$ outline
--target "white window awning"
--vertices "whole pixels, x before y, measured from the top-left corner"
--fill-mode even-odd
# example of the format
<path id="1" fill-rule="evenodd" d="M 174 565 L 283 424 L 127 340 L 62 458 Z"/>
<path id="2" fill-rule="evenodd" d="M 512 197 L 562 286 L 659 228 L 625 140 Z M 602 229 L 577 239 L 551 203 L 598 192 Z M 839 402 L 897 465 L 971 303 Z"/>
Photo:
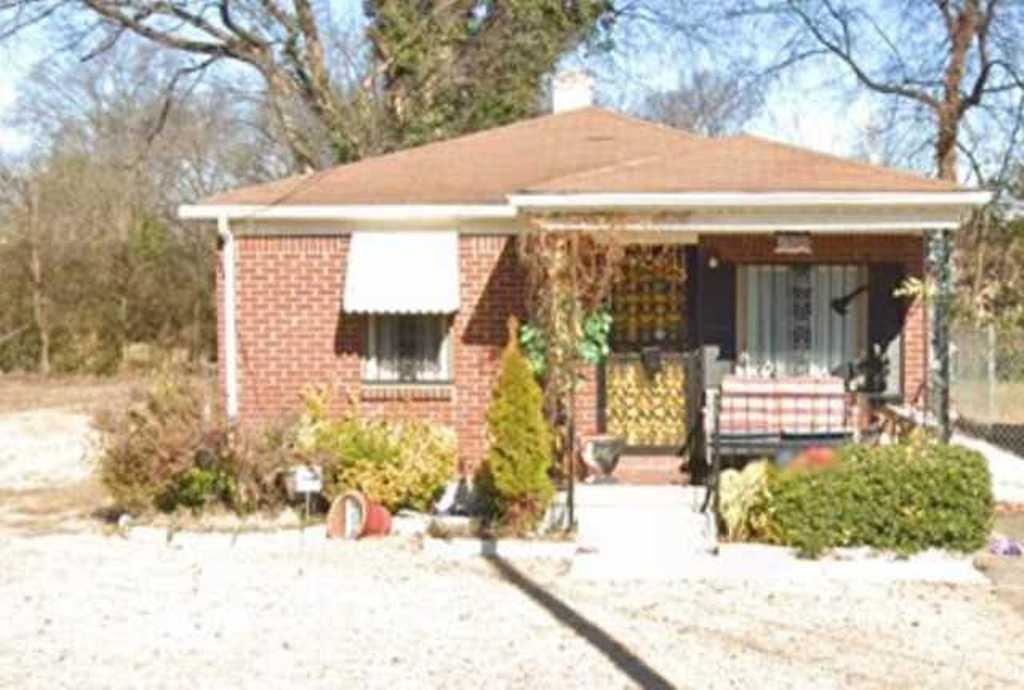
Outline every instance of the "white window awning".
<path id="1" fill-rule="evenodd" d="M 416 232 L 356 232 L 352 234 L 348 254 L 343 303 L 344 311 L 352 313 L 455 313 L 459 307 L 459 286 L 458 237 L 455 231 L 420 231 Z"/>

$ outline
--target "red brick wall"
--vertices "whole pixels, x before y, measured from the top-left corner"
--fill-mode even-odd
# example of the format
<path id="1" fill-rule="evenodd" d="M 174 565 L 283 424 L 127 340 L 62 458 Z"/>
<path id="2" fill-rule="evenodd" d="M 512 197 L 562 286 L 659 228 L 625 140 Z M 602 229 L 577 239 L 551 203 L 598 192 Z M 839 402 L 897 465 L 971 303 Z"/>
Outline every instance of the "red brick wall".
<path id="1" fill-rule="evenodd" d="M 406 387 L 363 386 L 360 375 L 366 317 L 341 312 L 348 237 L 237 237 L 237 311 L 239 342 L 240 419 L 247 424 L 284 419 L 299 412 L 302 392 L 307 386 L 329 386 L 338 412 L 355 402 L 364 416 L 425 419 L 456 428 L 464 467 L 468 472 L 484 454 L 486 438 L 485 414 L 506 333 L 506 319 L 512 313 L 523 316 L 523 280 L 510 239 L 498 236 L 460 236 L 461 307 L 453 325 L 454 376 L 458 386 Z M 224 324 L 219 313 L 218 328 L 222 337 Z M 218 275 L 218 305 L 223 285 Z"/>
<path id="2" fill-rule="evenodd" d="M 924 274 L 924 238 L 918 236 L 844 235 L 812 235 L 812 254 L 785 256 L 785 262 L 822 262 L 849 263 L 900 262 L 904 264 L 907 276 L 921 278 Z M 922 402 L 927 378 L 928 343 L 926 311 L 921 300 L 917 298 L 910 306 L 905 319 L 903 331 L 903 375 L 904 395 L 907 401 L 917 404 Z M 743 235 L 730 237 L 714 236 L 701 237 L 701 242 L 722 260 L 738 263 L 763 263 L 780 262 L 779 256 L 774 253 L 775 241 L 771 235 Z"/>
<path id="3" fill-rule="evenodd" d="M 339 412 L 355 401 L 366 416 L 426 419 L 453 427 L 458 434 L 464 471 L 471 471 L 486 452 L 485 417 L 510 314 L 524 315 L 524 282 L 512 241 L 504 236 L 460 236 L 461 308 L 453 324 L 454 385 L 424 388 L 364 386 L 360 381 L 365 317 L 341 312 L 348 237 L 237 237 L 237 262 L 240 416 L 248 424 L 285 418 L 299 411 L 302 390 L 308 386 L 329 386 Z M 845 262 L 904 261 L 910 275 L 923 275 L 921 237 L 831 236 L 814 237 L 814 253 L 807 260 Z M 926 320 L 923 306 L 915 303 L 908 312 L 904 333 L 904 383 L 908 399 L 919 399 L 924 385 L 927 362 Z M 741 262 L 774 261 L 772 237 L 764 236 L 702 238 L 722 259 Z M 577 395 L 576 420 L 581 435 L 597 432 L 597 387 L 594 372 L 589 372 Z M 218 332 L 223 336 L 223 315 L 218 312 Z M 221 302 L 222 276 L 218 274 L 218 306 Z M 223 364 L 223 338 L 219 337 L 220 360 Z"/>

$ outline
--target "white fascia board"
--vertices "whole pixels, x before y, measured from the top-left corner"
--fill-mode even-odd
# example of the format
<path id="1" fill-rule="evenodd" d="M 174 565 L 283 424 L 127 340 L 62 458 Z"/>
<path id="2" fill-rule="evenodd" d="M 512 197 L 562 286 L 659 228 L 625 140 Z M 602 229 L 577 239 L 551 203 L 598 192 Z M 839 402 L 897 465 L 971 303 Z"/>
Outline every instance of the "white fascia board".
<path id="1" fill-rule="evenodd" d="M 332 220 L 377 221 L 431 220 L 489 218 L 514 218 L 517 213 L 516 207 L 505 204 L 458 205 L 439 204 L 435 205 L 339 205 L 317 206 L 284 205 L 272 206 L 234 205 L 181 205 L 178 210 L 180 219 L 195 220 L 214 220 L 222 217 L 234 220 Z"/>
<path id="2" fill-rule="evenodd" d="M 730 220 L 718 222 L 707 219 L 699 219 L 689 223 L 655 223 L 633 226 L 627 225 L 614 227 L 615 231 L 632 232 L 656 232 L 668 234 L 730 234 L 789 232 L 809 232 L 815 234 L 849 234 L 850 232 L 916 234 L 929 230 L 952 230 L 959 227 L 959 221 L 928 220 L 914 221 L 888 220 L 847 220 L 831 225 L 820 222 L 796 222 L 786 219 L 741 222 Z M 601 232 L 603 226 L 596 224 L 551 222 L 544 224 L 544 228 L 553 231 L 580 231 Z"/>
<path id="3" fill-rule="evenodd" d="M 790 192 L 755 193 L 618 193 L 520 194 L 508 196 L 510 204 L 519 208 L 560 209 L 598 208 L 603 209 L 626 208 L 793 207 L 824 207 L 847 206 L 870 207 L 920 206 L 967 207 L 981 206 L 991 201 L 992 193 L 985 191 L 955 191 L 949 192 Z"/>
<path id="4" fill-rule="evenodd" d="M 805 232 L 817 235 L 832 234 L 869 233 L 888 234 L 917 234 L 931 230 L 956 230 L 963 223 L 951 221 L 924 221 L 916 222 L 882 221 L 875 222 L 863 221 L 854 221 L 832 226 L 815 223 L 771 222 L 757 223 L 695 223 L 689 230 L 703 234 L 731 234 L 794 232 Z"/>

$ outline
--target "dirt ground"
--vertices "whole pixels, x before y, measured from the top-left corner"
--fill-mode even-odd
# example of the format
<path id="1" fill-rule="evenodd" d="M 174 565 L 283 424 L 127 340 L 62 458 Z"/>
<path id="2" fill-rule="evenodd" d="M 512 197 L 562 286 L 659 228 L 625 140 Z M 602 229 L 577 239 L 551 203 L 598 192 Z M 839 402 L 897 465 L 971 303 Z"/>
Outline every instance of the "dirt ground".
<path id="1" fill-rule="evenodd" d="M 106 503 L 106 496 L 95 475 L 94 466 L 97 439 L 92 427 L 92 417 L 99 411 L 123 406 L 141 381 L 136 378 L 50 377 L 2 375 L 0 379 L 0 534 L 36 535 L 57 532 L 95 531 L 103 528 L 103 522 L 96 516 Z"/>
<path id="2" fill-rule="evenodd" d="M 0 415 L 30 410 L 57 409 L 68 412 L 92 414 L 106 407 L 115 407 L 127 401 L 132 391 L 140 383 L 139 378 L 67 376 L 42 377 L 34 375 L 23 375 L 3 374 L 0 378 Z"/>
<path id="3" fill-rule="evenodd" d="M 1024 617 L 1024 556 L 1014 558 L 993 556 L 986 553 L 979 555 L 976 561 L 977 565 L 992 582 L 1001 598 L 1008 603 Z M 1024 513 L 1009 514 L 997 515 L 994 533 L 1011 537 L 1024 545 Z"/>

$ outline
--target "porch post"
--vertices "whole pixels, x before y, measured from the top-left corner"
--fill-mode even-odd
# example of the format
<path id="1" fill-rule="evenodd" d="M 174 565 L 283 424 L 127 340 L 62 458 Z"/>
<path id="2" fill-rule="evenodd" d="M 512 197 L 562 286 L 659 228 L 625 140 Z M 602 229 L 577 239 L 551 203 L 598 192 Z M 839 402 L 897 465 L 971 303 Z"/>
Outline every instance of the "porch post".
<path id="1" fill-rule="evenodd" d="M 933 354 L 930 370 L 931 376 L 928 386 L 931 391 L 931 412 L 935 414 L 941 437 L 944 442 L 948 442 L 951 435 L 950 408 L 950 358 L 949 345 L 950 313 L 953 299 L 952 288 L 951 246 L 952 239 L 950 230 L 936 230 L 929 235 L 929 268 L 934 284 L 933 315 L 931 327 L 931 341 Z"/>

